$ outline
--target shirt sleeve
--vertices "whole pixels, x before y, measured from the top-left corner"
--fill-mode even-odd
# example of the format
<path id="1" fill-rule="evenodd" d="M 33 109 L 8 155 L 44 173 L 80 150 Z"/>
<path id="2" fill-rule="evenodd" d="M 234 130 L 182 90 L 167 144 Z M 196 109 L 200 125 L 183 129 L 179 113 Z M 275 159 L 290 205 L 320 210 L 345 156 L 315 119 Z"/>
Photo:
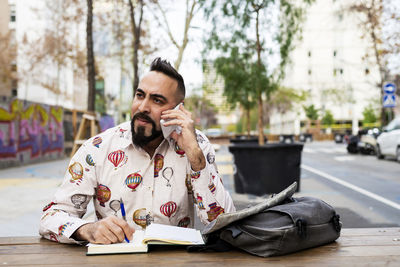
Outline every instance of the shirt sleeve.
<path id="1" fill-rule="evenodd" d="M 39 234 L 45 238 L 62 243 L 82 243 L 71 238 L 71 235 L 81 226 L 90 222 L 81 218 L 86 214 L 87 206 L 95 192 L 96 183 L 95 174 L 95 165 L 92 156 L 88 153 L 84 143 L 72 158 L 66 171 L 63 182 L 57 191 L 52 202 L 47 205 L 43 208 L 43 213 L 40 221 Z"/>
<path id="2" fill-rule="evenodd" d="M 206 136 L 199 131 L 197 131 L 197 140 L 206 160 L 206 166 L 203 170 L 195 172 L 189 166 L 188 171 L 191 178 L 191 181 L 196 212 L 202 223 L 207 224 L 217 218 L 220 214 L 233 212 L 236 210 L 229 192 L 225 188 L 219 175 L 215 161 L 215 151 Z"/>

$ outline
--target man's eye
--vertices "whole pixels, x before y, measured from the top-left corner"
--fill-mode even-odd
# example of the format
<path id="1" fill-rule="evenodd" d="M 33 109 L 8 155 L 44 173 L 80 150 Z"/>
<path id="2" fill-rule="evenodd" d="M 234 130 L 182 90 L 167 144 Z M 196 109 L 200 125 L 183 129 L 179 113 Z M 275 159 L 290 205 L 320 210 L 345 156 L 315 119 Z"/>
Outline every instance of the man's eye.
<path id="1" fill-rule="evenodd" d="M 143 97 L 143 93 L 137 92 L 136 95 L 137 98 L 142 98 Z"/>
<path id="2" fill-rule="evenodd" d="M 160 104 L 163 102 L 159 99 L 155 98 L 154 101 L 155 103 Z"/>

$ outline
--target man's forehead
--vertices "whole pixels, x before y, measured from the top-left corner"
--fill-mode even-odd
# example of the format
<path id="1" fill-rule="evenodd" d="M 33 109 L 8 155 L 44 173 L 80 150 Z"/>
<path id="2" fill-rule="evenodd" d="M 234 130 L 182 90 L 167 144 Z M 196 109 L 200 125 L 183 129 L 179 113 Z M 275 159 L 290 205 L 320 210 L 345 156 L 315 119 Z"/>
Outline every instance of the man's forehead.
<path id="1" fill-rule="evenodd" d="M 147 80 L 149 79 L 157 81 L 161 80 L 163 82 L 176 84 L 176 85 L 178 84 L 177 80 L 161 72 L 155 71 L 151 71 L 147 73 L 142 77 L 141 81 Z"/>
<path id="2" fill-rule="evenodd" d="M 144 91 L 158 92 L 161 91 L 166 93 L 168 92 L 175 93 L 177 89 L 178 83 L 175 79 L 172 78 L 161 72 L 151 71 L 144 75 L 140 81 L 138 87 Z"/>

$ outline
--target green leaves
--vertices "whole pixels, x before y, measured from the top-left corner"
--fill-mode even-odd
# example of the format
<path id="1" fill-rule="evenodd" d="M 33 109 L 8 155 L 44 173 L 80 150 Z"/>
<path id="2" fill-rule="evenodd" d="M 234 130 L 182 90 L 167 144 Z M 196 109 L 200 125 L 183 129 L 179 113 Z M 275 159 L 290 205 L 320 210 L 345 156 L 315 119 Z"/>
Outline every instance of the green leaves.
<path id="1" fill-rule="evenodd" d="M 270 96 L 279 86 L 284 77 L 284 73 L 294 41 L 298 35 L 303 17 L 305 5 L 311 2 L 311 0 L 298 1 L 292 0 L 214 0 L 209 2 L 205 9 L 206 16 L 211 19 L 213 26 L 207 41 L 207 47 L 203 54 L 210 61 L 214 61 L 216 72 L 223 77 L 225 82 L 224 93 L 230 105 L 234 106 L 238 103 L 247 111 L 257 103 L 259 109 L 263 111 L 263 101 L 270 101 Z M 263 112 L 259 112 L 259 131 L 262 135 L 263 121 Z"/>
<path id="2" fill-rule="evenodd" d="M 322 117 L 321 121 L 323 125 L 327 125 L 329 126 L 335 123 L 335 120 L 331 111 L 330 110 L 326 110 L 323 117 Z"/>
<path id="3" fill-rule="evenodd" d="M 319 116 L 318 114 L 319 110 L 315 108 L 314 104 L 307 106 L 303 106 L 304 112 L 305 110 L 306 117 L 312 121 L 313 121 L 317 120 Z"/>

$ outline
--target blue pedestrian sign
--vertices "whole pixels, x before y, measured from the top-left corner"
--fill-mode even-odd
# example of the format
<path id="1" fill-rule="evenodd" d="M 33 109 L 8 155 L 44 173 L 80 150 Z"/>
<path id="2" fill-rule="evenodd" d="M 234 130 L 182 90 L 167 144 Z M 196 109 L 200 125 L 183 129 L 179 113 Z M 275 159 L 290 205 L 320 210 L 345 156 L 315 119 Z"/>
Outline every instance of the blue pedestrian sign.
<path id="1" fill-rule="evenodd" d="M 383 97 L 383 107 L 385 108 L 396 107 L 396 95 L 394 94 L 384 94 Z"/>
<path id="2" fill-rule="evenodd" d="M 396 106 L 396 94 L 395 96 L 396 89 L 396 85 L 393 83 L 388 82 L 384 84 L 382 89 L 383 89 L 384 92 L 383 97 L 383 107 L 386 108 L 392 108 Z"/>

